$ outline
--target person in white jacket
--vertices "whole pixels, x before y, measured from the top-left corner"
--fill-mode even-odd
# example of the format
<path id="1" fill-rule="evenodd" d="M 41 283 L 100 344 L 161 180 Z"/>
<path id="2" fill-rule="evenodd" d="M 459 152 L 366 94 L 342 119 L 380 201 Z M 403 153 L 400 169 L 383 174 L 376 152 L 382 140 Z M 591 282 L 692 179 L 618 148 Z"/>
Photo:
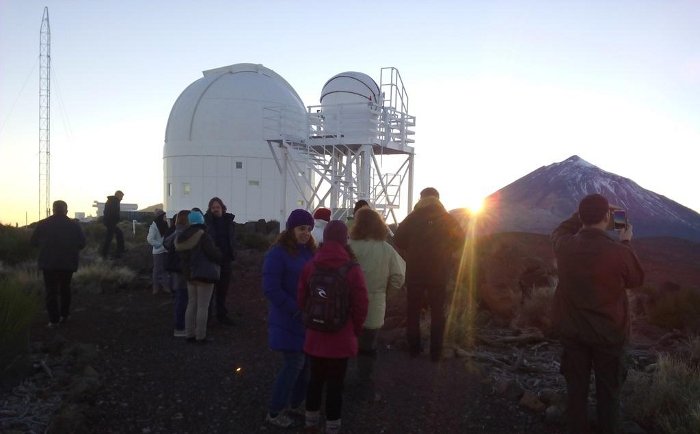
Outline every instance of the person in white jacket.
<path id="1" fill-rule="evenodd" d="M 150 226 L 146 241 L 152 246 L 153 262 L 153 271 L 152 275 L 153 283 L 153 295 L 157 294 L 161 288 L 166 293 L 171 293 L 171 281 L 170 274 L 165 268 L 167 260 L 167 251 L 163 245 L 164 237 L 169 227 L 165 212 L 159 208 L 154 211 L 155 216 L 153 222 Z"/>
<path id="2" fill-rule="evenodd" d="M 364 275 L 368 291 L 369 304 L 367 317 L 361 334 L 358 339 L 359 349 L 357 363 L 361 391 L 366 394 L 365 399 L 373 400 L 375 396 L 373 376 L 374 365 L 377 357 L 377 333 L 384 323 L 387 290 L 398 290 L 404 285 L 406 265 L 403 259 L 386 240 L 389 230 L 382 218 L 377 212 L 369 208 L 361 208 L 354 214 L 354 222 L 350 234 L 350 245 L 357 258 Z"/>
<path id="3" fill-rule="evenodd" d="M 313 213 L 314 223 L 314 227 L 312 231 L 312 235 L 318 246 L 323 242 L 323 233 L 326 226 L 331 218 L 331 211 L 326 208 L 319 208 Z"/>

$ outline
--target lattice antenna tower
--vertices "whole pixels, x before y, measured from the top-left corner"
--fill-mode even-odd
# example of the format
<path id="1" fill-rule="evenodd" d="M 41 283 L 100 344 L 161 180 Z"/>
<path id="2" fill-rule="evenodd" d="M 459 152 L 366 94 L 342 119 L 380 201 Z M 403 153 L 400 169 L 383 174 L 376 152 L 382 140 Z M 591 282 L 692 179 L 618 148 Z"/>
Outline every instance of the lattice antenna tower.
<path id="1" fill-rule="evenodd" d="M 43 14 L 40 32 L 40 75 L 39 98 L 40 108 L 39 113 L 40 117 L 39 122 L 39 219 L 50 216 L 50 100 L 51 46 L 51 38 L 48 7 L 45 7 Z"/>

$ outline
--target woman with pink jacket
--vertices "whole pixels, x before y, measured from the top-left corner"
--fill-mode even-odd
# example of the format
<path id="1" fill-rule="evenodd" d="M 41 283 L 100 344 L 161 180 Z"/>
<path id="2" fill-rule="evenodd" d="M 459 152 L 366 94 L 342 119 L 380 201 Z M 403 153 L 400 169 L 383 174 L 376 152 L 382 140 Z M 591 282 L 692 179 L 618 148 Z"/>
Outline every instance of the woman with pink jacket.
<path id="1" fill-rule="evenodd" d="M 358 339 L 367 315 L 368 297 L 364 276 L 348 243 L 348 233 L 346 225 L 342 221 L 335 220 L 328 223 L 323 236 L 324 242 L 310 262 L 306 264 L 300 277 L 298 291 L 298 304 L 303 311 L 309 296 L 310 279 L 317 268 L 332 269 L 347 268 L 345 275 L 349 297 L 349 311 L 347 320 L 340 330 L 333 332 L 318 331 L 307 327 L 304 346 L 304 350 L 310 361 L 311 376 L 307 391 L 305 421 L 307 430 L 312 431 L 319 424 L 323 387 L 326 386 L 326 433 L 340 432 L 343 388 L 349 358 L 358 355 Z"/>

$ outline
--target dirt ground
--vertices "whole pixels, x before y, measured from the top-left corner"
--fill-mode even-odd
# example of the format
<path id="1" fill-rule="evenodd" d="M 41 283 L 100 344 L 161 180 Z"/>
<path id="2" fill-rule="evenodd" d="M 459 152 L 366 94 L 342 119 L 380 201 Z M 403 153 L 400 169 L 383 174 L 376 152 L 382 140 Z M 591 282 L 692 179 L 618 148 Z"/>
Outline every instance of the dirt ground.
<path id="1" fill-rule="evenodd" d="M 89 431 L 97 433 L 227 433 L 286 432 L 264 424 L 266 406 L 279 356 L 267 348 L 266 303 L 262 292 L 260 266 L 237 270 L 228 302 L 238 324 L 229 328 L 210 322 L 209 335 L 214 341 L 204 345 L 188 344 L 172 335 L 173 302 L 167 294 L 153 295 L 143 280 L 133 288 L 105 294 L 75 293 L 71 322 L 57 330 L 48 330 L 43 311 L 32 330 L 32 340 L 49 340 L 54 333 L 61 333 L 67 340 L 97 344 L 98 356 L 92 365 L 100 375 L 102 386 L 88 418 Z M 487 374 L 467 369 L 463 359 L 450 359 L 434 364 L 425 356 L 412 360 L 405 352 L 381 347 L 377 363 L 376 377 L 379 400 L 369 403 L 359 401 L 353 392 L 354 368 L 351 363 L 343 409 L 343 428 L 347 433 L 560 433 L 561 427 L 544 424 L 544 416 L 519 408 L 517 403 L 495 394 Z"/>

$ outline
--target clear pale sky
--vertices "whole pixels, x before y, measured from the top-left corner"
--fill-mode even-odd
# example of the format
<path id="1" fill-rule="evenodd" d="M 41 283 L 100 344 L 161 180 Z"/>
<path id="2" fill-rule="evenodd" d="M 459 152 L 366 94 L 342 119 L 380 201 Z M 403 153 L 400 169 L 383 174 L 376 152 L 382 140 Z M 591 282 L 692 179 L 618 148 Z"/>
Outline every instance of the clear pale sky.
<path id="1" fill-rule="evenodd" d="M 437 186 L 448 209 L 466 206 L 538 168 L 576 154 L 594 164 L 700 212 L 698 157 L 700 138 L 700 1 L 686 1 L 342 1 L 78 1 L 0 0 L 0 222 L 24 224 L 26 211 L 30 222 L 38 218 L 39 78 L 39 32 L 44 5 L 49 7 L 52 36 L 51 200 L 66 199 L 70 210 L 95 214 L 91 204 L 122 188 L 126 202 L 145 207 L 162 201 L 162 153 L 166 123 L 175 98 L 205 70 L 241 62 L 260 63 L 280 74 L 297 90 L 305 105 L 317 105 L 323 83 L 337 73 L 352 70 L 367 73 L 379 82 L 380 67 L 393 66 L 400 70 L 410 99 L 409 111 L 416 116 L 416 194 L 425 186 Z"/>

